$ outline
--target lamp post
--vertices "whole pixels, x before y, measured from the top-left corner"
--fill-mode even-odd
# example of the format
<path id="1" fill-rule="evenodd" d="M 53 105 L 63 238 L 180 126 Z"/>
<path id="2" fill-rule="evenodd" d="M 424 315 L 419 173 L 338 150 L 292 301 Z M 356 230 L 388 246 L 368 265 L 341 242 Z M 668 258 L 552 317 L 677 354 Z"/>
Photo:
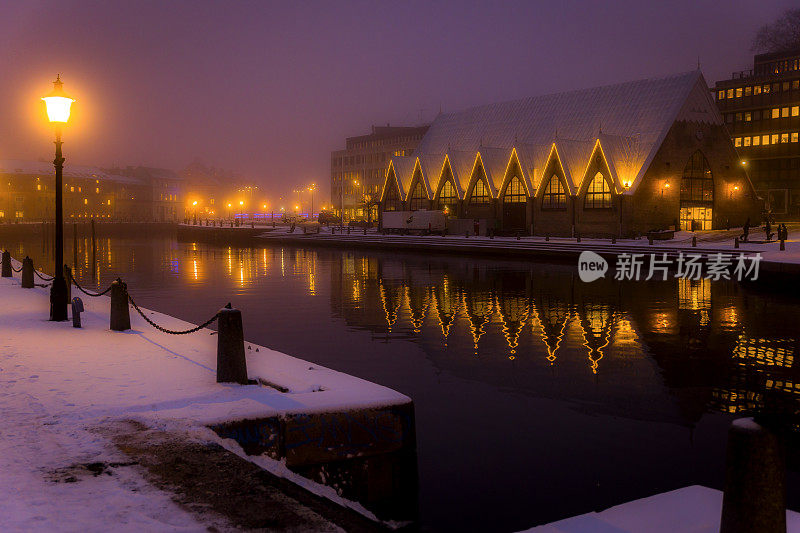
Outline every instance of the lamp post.
<path id="1" fill-rule="evenodd" d="M 316 186 L 313 182 L 312 185 L 306 189 L 310 192 L 311 196 L 311 208 L 309 216 L 309 220 L 313 220 L 314 202 L 314 191 L 316 190 Z"/>
<path id="2" fill-rule="evenodd" d="M 63 253 L 63 164 L 65 160 L 62 155 L 61 127 L 68 122 L 71 105 L 75 100 L 67 96 L 63 90 L 63 85 L 59 74 L 53 83 L 54 87 L 52 92 L 42 98 L 45 103 L 49 121 L 55 126 L 55 157 L 53 161 L 55 169 L 55 267 L 50 296 L 50 321 L 67 321 L 68 290 L 64 276 Z"/>

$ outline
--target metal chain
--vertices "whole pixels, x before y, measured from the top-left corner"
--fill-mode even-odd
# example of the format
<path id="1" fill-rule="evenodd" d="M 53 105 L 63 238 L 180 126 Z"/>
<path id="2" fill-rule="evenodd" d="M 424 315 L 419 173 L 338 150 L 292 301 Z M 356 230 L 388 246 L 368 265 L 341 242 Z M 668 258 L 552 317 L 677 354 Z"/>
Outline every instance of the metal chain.
<path id="1" fill-rule="evenodd" d="M 53 281 L 54 277 L 46 277 L 39 273 L 38 271 L 34 269 L 34 274 L 38 277 L 43 281 L 48 282 Z"/>
<path id="2" fill-rule="evenodd" d="M 79 290 L 88 296 L 93 297 L 98 297 L 104 295 L 110 291 L 112 287 L 111 285 L 106 289 L 99 293 L 93 293 L 89 292 L 80 285 L 74 277 L 71 277 L 72 281 Z"/>
<path id="3" fill-rule="evenodd" d="M 22 271 L 22 267 L 21 265 L 19 269 L 14 268 L 12 264 L 11 267 L 11 268 L 13 271 L 18 273 Z"/>
<path id="4" fill-rule="evenodd" d="M 177 335 L 181 335 L 193 333 L 205 328 L 212 323 L 219 317 L 219 313 L 217 313 L 204 323 L 188 330 L 182 331 L 178 331 L 170 330 L 158 325 L 145 315 L 143 311 L 139 308 L 128 292 L 128 299 L 130 303 L 139 314 L 143 318 L 152 326 L 158 330 L 168 334 Z"/>

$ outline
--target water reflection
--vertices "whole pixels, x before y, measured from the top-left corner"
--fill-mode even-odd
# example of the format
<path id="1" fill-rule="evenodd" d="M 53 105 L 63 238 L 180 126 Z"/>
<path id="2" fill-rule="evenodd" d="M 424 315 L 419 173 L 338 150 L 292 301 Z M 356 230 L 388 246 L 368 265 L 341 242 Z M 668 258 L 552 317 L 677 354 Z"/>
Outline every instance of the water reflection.
<path id="1" fill-rule="evenodd" d="M 423 524 L 435 529 L 515 530 L 692 484 L 721 487 L 726 430 L 732 414 L 751 413 L 777 403 L 790 413 L 796 410 L 800 384 L 795 358 L 798 347 L 798 304 L 786 296 L 759 294 L 736 283 L 680 280 L 643 282 L 579 281 L 573 265 L 277 247 L 251 249 L 176 242 L 173 238 L 98 239 L 93 268 L 91 241 L 79 238 L 75 263 L 77 276 L 86 287 L 104 286 L 121 274 L 139 303 L 199 324 L 228 300 L 244 310 L 246 338 L 314 362 L 390 386 L 413 397 L 416 402 Z M 37 265 L 49 257 L 47 247 L 34 239 L 10 247 L 15 256 L 31 255 Z M 790 508 L 800 508 L 800 501 L 789 490 Z M 72 242 L 68 237 L 66 258 L 72 260 Z M 800 487 L 796 477 L 789 487 Z"/>

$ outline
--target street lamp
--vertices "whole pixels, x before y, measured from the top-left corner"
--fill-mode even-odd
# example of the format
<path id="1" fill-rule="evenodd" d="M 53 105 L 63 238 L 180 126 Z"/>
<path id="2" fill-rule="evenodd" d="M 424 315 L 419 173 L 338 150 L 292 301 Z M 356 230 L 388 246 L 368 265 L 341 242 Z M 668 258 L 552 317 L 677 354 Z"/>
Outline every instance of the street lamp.
<path id="1" fill-rule="evenodd" d="M 50 293 L 50 321 L 67 321 L 68 290 L 64 276 L 63 258 L 63 164 L 65 160 L 62 156 L 61 126 L 68 122 L 71 104 L 75 101 L 64 93 L 59 74 L 53 83 L 54 87 L 52 92 L 42 98 L 45 103 L 49 121 L 55 126 L 55 157 L 53 161 L 55 173 L 55 262 L 54 277 Z"/>

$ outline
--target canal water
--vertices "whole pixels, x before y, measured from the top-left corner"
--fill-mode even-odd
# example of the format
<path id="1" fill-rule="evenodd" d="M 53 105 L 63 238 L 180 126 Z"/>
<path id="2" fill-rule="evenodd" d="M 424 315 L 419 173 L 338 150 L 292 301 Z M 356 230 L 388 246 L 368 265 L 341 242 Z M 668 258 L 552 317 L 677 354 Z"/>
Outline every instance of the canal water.
<path id="1" fill-rule="evenodd" d="M 94 263 L 89 240 L 67 241 L 65 256 L 85 287 L 106 287 L 117 275 L 123 277 L 137 303 L 199 324 L 229 301 L 242 310 L 246 339 L 395 389 L 413 398 L 416 404 L 420 491 L 419 500 L 422 530 L 512 531 L 689 485 L 722 486 L 726 432 L 732 419 L 773 404 L 793 412 L 800 389 L 798 350 L 800 303 L 790 296 L 759 292 L 732 282 L 686 281 L 617 282 L 603 279 L 587 285 L 578 279 L 576 265 L 279 246 L 236 248 L 178 242 L 170 235 L 98 239 Z M 51 251 L 39 236 L 5 243 L 15 257 L 30 255 L 38 265 L 51 260 Z M 790 445 L 789 507 L 800 509 L 797 445 Z"/>

